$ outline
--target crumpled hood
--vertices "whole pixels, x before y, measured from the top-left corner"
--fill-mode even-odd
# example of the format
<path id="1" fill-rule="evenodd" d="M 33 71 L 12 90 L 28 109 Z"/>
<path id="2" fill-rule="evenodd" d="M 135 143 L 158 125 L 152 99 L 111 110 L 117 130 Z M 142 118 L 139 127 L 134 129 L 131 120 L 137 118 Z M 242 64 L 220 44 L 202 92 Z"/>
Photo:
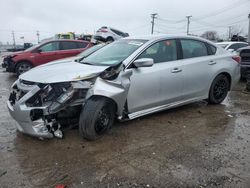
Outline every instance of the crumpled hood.
<path id="1" fill-rule="evenodd" d="M 18 51 L 16 52 L 12 52 L 1 56 L 4 58 L 10 56 L 12 56 L 20 54 L 26 53 L 28 52 L 22 51 Z"/>
<path id="2" fill-rule="evenodd" d="M 19 76 L 20 79 L 39 83 L 53 83 L 64 82 L 81 80 L 97 76 L 97 75 L 109 67 L 105 66 L 96 66 L 84 64 L 79 63 L 74 61 L 70 62 L 63 62 L 57 61 L 59 62 L 50 63 L 36 67 L 26 72 Z"/>

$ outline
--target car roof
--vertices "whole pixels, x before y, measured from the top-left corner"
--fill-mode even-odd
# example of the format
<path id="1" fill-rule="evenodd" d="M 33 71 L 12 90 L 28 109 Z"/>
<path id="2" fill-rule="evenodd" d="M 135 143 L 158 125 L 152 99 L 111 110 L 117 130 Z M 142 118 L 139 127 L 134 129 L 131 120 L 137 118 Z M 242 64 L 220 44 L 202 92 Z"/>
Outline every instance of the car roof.
<path id="1" fill-rule="evenodd" d="M 154 35 L 146 35 L 136 36 L 126 37 L 122 39 L 129 39 L 146 40 L 151 41 L 155 40 L 168 39 L 174 39 L 178 38 L 191 39 L 198 40 L 210 43 L 210 44 L 214 44 L 214 43 L 203 38 L 195 36 L 179 35 L 175 35 L 161 34 L 158 34 Z"/>
<path id="2" fill-rule="evenodd" d="M 48 40 L 44 41 L 44 43 L 51 42 L 65 41 L 72 42 L 88 42 L 89 44 L 89 41 L 82 40 L 78 40 L 66 39 L 51 39 L 53 40 Z"/>
<path id="3" fill-rule="evenodd" d="M 248 46 L 240 48 L 236 51 L 239 52 L 246 49 L 250 49 L 250 46 Z"/>
<path id="4" fill-rule="evenodd" d="M 223 44 L 227 45 L 232 44 L 242 43 L 247 44 L 246 42 L 238 41 L 230 41 L 226 42 L 218 42 L 215 44 Z"/>

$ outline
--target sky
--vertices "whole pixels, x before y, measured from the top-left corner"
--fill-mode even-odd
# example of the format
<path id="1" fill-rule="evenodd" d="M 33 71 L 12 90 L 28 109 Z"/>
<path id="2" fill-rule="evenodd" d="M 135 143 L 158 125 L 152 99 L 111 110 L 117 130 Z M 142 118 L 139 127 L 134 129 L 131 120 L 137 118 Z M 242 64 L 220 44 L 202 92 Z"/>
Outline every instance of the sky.
<path id="1" fill-rule="evenodd" d="M 225 38 L 228 37 L 228 27 L 232 26 L 235 32 L 241 31 L 246 36 L 248 29 L 248 14 L 250 14 L 250 0 L 164 0 L 0 0 L 0 41 L 4 43 L 8 42 L 13 44 L 12 31 L 14 31 L 16 42 L 19 43 L 28 42 L 37 43 L 37 37 L 36 32 L 39 31 L 40 37 L 42 39 L 54 36 L 56 33 L 60 33 L 72 31 L 78 34 L 87 33 L 92 34 L 102 26 L 109 26 L 127 32 L 131 35 L 145 35 L 151 33 L 151 13 L 158 13 L 155 23 L 154 33 L 169 34 L 185 34 L 187 22 L 186 16 L 191 15 L 190 24 L 190 34 L 200 35 L 207 30 L 216 30 L 220 36 Z"/>

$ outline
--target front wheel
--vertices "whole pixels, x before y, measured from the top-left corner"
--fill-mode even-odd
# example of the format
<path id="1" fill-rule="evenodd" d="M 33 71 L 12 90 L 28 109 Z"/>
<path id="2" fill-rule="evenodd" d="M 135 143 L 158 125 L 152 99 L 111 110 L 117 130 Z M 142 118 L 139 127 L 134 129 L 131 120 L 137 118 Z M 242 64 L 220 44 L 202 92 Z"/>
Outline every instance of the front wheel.
<path id="1" fill-rule="evenodd" d="M 87 100 L 86 104 L 84 106 L 80 115 L 79 124 L 79 131 L 81 136 L 86 139 L 91 140 L 95 140 L 102 136 L 105 133 L 111 128 L 114 122 L 115 116 L 115 107 L 114 103 L 110 100 L 106 98 L 96 96 L 98 97 L 93 97 Z"/>
<path id="2" fill-rule="evenodd" d="M 211 104 L 220 104 L 226 97 L 228 93 L 230 87 L 230 83 L 228 77 L 222 74 L 216 77 L 212 83 L 211 87 L 210 88 L 208 102 Z"/>

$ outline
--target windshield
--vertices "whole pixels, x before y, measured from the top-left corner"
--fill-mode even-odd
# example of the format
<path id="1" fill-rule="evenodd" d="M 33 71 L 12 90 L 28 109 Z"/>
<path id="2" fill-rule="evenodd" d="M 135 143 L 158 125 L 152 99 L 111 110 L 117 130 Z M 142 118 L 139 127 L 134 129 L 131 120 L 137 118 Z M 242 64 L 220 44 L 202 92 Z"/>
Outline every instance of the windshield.
<path id="1" fill-rule="evenodd" d="M 29 48 L 28 48 L 25 50 L 23 51 L 31 51 L 35 49 L 36 48 L 41 45 L 41 43 L 39 44 L 34 45 Z"/>
<path id="2" fill-rule="evenodd" d="M 85 58 L 81 63 L 91 64 L 95 65 L 106 66 L 115 65 L 123 61 L 137 49 L 146 42 L 147 42 L 147 40 L 129 39 L 123 39 L 118 41 L 117 41 L 110 44 L 104 47 L 92 54 Z"/>
<path id="3" fill-rule="evenodd" d="M 218 44 L 219 46 L 225 49 L 229 44 Z"/>
<path id="4" fill-rule="evenodd" d="M 105 46 L 105 44 L 100 44 L 96 45 L 87 49 L 76 56 L 81 57 L 86 57 L 96 51 Z"/>

